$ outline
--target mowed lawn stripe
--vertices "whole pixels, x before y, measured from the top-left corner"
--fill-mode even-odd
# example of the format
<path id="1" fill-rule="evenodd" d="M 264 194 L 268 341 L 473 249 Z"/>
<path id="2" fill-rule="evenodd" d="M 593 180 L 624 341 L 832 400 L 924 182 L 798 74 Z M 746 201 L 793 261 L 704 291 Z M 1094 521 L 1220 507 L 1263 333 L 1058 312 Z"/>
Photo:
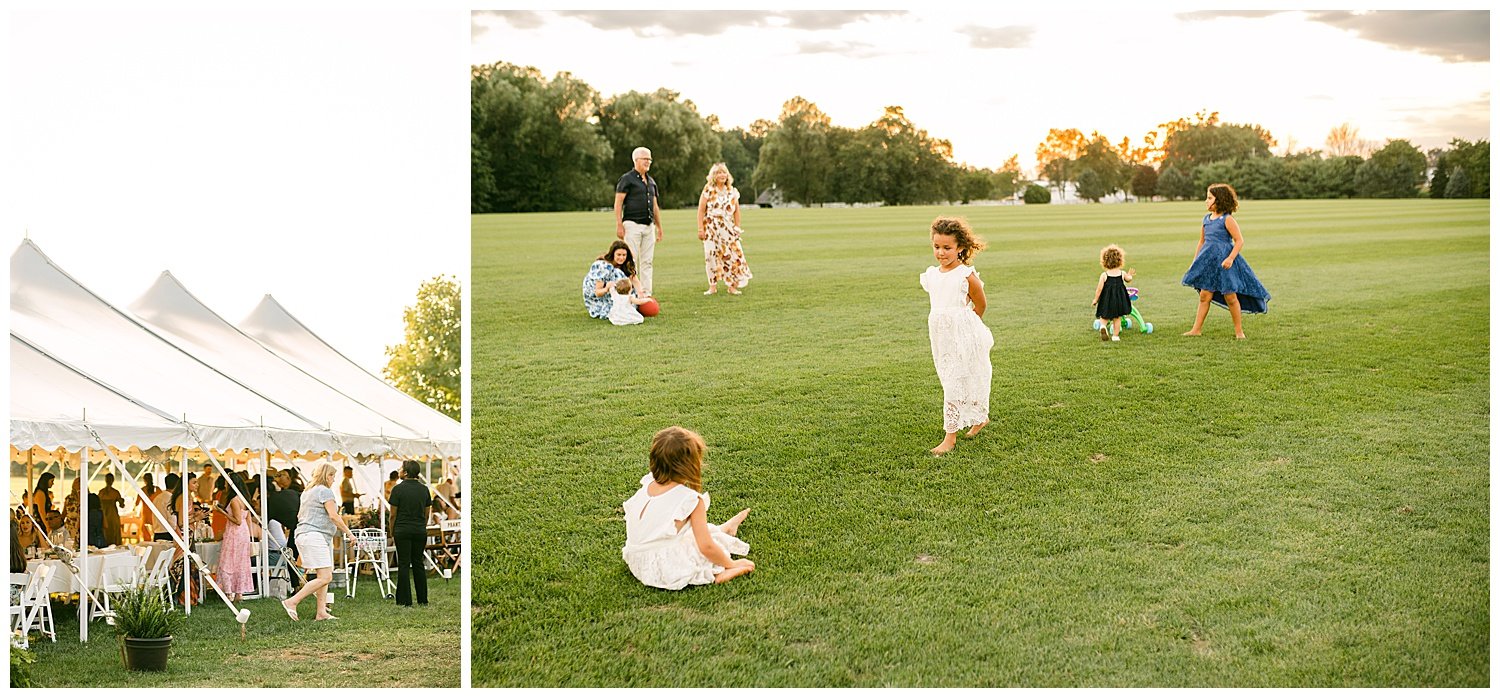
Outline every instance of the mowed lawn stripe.
<path id="1" fill-rule="evenodd" d="M 691 211 L 667 211 L 655 278 L 664 313 L 639 327 L 616 328 L 584 316 L 579 289 L 585 266 L 614 239 L 609 212 L 474 217 L 474 680 L 486 685 L 1488 685 L 1488 211 L 1486 202 L 1247 201 L 1238 215 L 1248 242 L 1245 253 L 1273 295 L 1270 314 L 1246 318 L 1247 343 L 1231 341 L 1227 313 L 1215 307 L 1204 338 L 1178 337 L 1190 323 L 1197 294 L 1178 283 L 1196 245 L 1200 203 L 1093 206 L 746 210 L 745 247 L 754 278 L 743 297 L 707 296 Z M 621 503 L 645 469 L 649 435 L 671 423 L 699 430 L 710 443 L 706 479 L 716 521 L 745 506 L 755 509 L 743 530 L 758 571 L 729 585 L 666 593 L 640 586 L 619 561 Z M 938 440 L 941 393 L 926 345 L 926 299 L 914 277 L 931 262 L 926 226 L 939 212 L 964 214 L 993 247 L 977 259 L 992 307 L 985 320 L 996 332 L 991 428 L 942 460 L 925 455 Z M 1104 346 L 1088 328 L 1099 247 L 1122 244 L 1142 292 L 1138 307 L 1158 331 Z"/>

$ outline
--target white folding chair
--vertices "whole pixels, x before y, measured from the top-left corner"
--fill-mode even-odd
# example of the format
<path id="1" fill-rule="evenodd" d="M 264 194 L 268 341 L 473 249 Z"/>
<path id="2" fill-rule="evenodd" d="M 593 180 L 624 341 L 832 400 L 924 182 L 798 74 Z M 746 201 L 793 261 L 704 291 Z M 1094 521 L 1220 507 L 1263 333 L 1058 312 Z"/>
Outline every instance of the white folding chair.
<path id="1" fill-rule="evenodd" d="M 19 632 L 23 648 L 29 646 L 29 632 L 35 629 L 55 643 L 56 636 L 48 591 L 48 584 L 54 571 L 52 565 L 40 565 L 22 590 L 21 611 L 12 629 Z"/>
<path id="2" fill-rule="evenodd" d="M 90 620 L 104 617 L 112 611 L 111 595 L 123 593 L 137 584 L 144 572 L 145 557 L 138 559 L 133 556 L 113 555 L 105 559 L 99 575 L 97 603 L 91 607 Z"/>
<path id="3" fill-rule="evenodd" d="M 170 608 L 175 609 L 174 595 L 170 592 L 170 567 L 175 557 L 172 549 L 158 549 L 155 552 L 154 562 L 148 563 L 150 566 L 143 578 L 148 589 L 156 589 L 163 599 L 168 603 Z"/>
<path id="4" fill-rule="evenodd" d="M 393 598 L 395 585 L 391 579 L 386 554 L 387 550 L 385 532 L 377 527 L 351 530 L 354 535 L 352 545 L 354 556 L 346 567 L 348 580 L 346 597 L 351 598 L 355 596 L 360 565 L 370 565 L 375 576 L 379 590 L 385 598 Z"/>
<path id="5" fill-rule="evenodd" d="M 24 601 L 27 591 L 32 579 L 32 575 L 26 572 L 16 573 L 12 572 L 10 576 L 10 586 L 13 593 L 13 597 Z M 24 616 L 24 605 L 18 604 L 8 604 L 10 619 L 10 627 L 18 629 Z"/>

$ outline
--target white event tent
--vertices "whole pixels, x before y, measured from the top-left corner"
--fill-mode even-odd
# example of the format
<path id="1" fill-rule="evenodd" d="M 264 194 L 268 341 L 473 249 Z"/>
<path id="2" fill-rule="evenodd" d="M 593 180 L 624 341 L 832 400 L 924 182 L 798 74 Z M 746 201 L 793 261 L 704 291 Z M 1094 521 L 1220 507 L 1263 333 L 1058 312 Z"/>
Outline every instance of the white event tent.
<path id="1" fill-rule="evenodd" d="M 306 345 L 314 339 L 323 352 L 347 363 L 329 366 L 273 348 L 220 318 L 166 272 L 132 307 L 136 315 L 121 310 L 96 295 L 46 257 L 32 241 L 25 240 L 11 259 L 11 446 L 13 463 L 24 452 L 28 463 L 39 456 L 77 467 L 88 483 L 90 456 L 105 455 L 130 496 L 140 491 L 118 456 L 154 448 L 179 450 L 211 465 L 223 474 L 223 457 L 258 453 L 261 488 L 272 456 L 287 460 L 330 457 L 367 472 L 374 461 L 377 488 L 382 459 L 391 457 L 450 461 L 459 455 L 464 432 L 461 424 L 416 402 L 348 361 L 275 304 L 281 316 L 251 313 L 294 325 L 297 330 L 280 338 L 317 357 Z M 351 376 L 350 368 L 385 387 L 381 391 Z M 87 593 L 80 596 L 80 617 L 87 618 Z M 87 622 L 82 622 L 79 637 L 87 639 Z M 266 570 L 261 566 L 261 588 L 266 589 Z M 267 560 L 264 535 L 259 559 Z M 190 553 L 185 540 L 176 536 L 177 544 Z M 79 554 L 86 562 L 87 546 L 80 544 Z"/>

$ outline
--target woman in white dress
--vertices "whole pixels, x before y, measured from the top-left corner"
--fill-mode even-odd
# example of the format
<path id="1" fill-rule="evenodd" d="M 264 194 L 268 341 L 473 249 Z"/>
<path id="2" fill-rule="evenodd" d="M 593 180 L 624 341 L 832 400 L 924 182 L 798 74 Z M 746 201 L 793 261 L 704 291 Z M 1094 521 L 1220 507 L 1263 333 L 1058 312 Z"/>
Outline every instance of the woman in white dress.
<path id="1" fill-rule="evenodd" d="M 930 451 L 935 455 L 941 455 L 955 448 L 958 429 L 968 426 L 967 437 L 976 436 L 989 422 L 988 410 L 992 371 L 989 355 L 994 343 L 993 335 L 982 319 L 987 304 L 982 281 L 970 263 L 975 255 L 986 246 L 984 241 L 972 233 L 964 219 L 940 217 L 933 222 L 931 232 L 934 255 L 939 264 L 929 268 L 919 276 L 920 284 L 930 295 L 929 336 L 933 359 L 944 393 L 944 440 Z"/>
<path id="2" fill-rule="evenodd" d="M 654 435 L 650 453 L 650 472 L 641 479 L 641 488 L 624 503 L 627 539 L 622 556 L 633 575 L 646 585 L 675 591 L 689 585 L 725 582 L 754 570 L 754 562 L 731 557 L 748 553 L 750 546 L 736 537 L 739 526 L 749 514 L 749 509 L 742 510 L 723 524 L 716 526 L 707 522 L 708 494 L 701 492 L 701 472 L 705 444 L 698 434 L 680 427 L 669 427 Z"/>

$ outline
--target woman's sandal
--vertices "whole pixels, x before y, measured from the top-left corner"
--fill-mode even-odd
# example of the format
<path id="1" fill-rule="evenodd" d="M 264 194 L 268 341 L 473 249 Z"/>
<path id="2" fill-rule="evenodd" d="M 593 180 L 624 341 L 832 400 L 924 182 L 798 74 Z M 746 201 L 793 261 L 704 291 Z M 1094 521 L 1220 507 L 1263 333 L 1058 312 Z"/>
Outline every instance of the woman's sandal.
<path id="1" fill-rule="evenodd" d="M 294 621 L 298 621 L 300 620 L 294 607 L 290 607 L 286 605 L 286 600 L 282 600 L 280 604 L 289 617 Z"/>

